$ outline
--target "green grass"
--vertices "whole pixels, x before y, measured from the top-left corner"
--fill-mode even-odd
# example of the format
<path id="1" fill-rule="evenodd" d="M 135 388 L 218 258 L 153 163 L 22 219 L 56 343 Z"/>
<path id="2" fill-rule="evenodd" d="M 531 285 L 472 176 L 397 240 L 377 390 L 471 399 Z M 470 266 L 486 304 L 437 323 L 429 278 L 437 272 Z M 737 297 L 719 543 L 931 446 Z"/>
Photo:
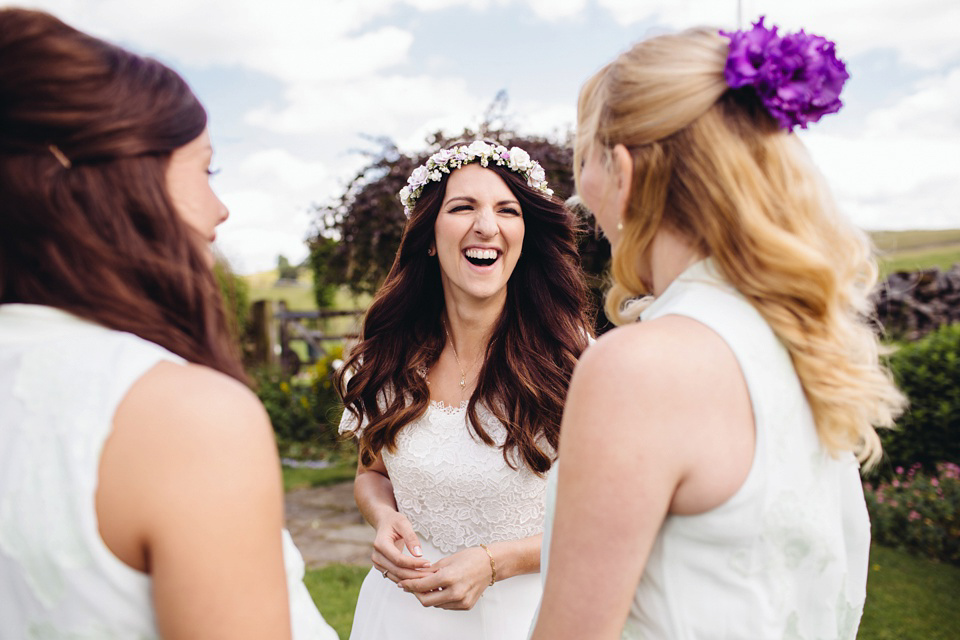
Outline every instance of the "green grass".
<path id="1" fill-rule="evenodd" d="M 944 270 L 948 269 L 955 263 L 960 262 L 960 229 L 944 230 L 877 231 L 869 233 L 879 252 L 881 278 L 895 271 L 911 271 L 919 269 L 936 267 Z"/>
<path id="2" fill-rule="evenodd" d="M 896 231 L 876 231 L 869 233 L 876 247 L 882 251 L 901 251 L 943 245 L 955 244 L 960 245 L 960 229 L 952 229 L 948 230 L 918 230 Z"/>
<path id="3" fill-rule="evenodd" d="M 316 570 L 307 570 L 304 581 L 313 599 L 324 618 L 337 632 L 341 640 L 348 640 L 351 631 L 354 612 L 361 584 L 370 567 L 336 564 Z"/>
<path id="4" fill-rule="evenodd" d="M 871 565 L 867 588 L 867 601 L 857 640 L 956 640 L 960 626 L 960 567 L 939 563 L 874 544 L 871 551 Z M 360 586 L 369 568 L 346 565 L 333 565 L 317 570 L 308 570 L 305 583 L 325 618 L 337 631 L 342 639 L 348 639 Z"/>
<path id="5" fill-rule="evenodd" d="M 289 491 L 296 489 L 326 486 L 355 479 L 357 465 L 356 460 L 346 460 L 321 469 L 283 467 L 282 471 L 284 490 Z"/>
<path id="6" fill-rule="evenodd" d="M 285 301 L 289 310 L 304 311 L 317 310 L 313 289 L 313 273 L 308 269 L 302 269 L 300 276 L 295 284 L 291 283 L 277 286 L 277 276 L 279 272 L 275 269 L 258 273 L 243 276 L 250 288 L 249 300 L 253 301 L 262 300 Z M 366 308 L 370 301 L 370 296 L 356 296 L 347 287 L 341 287 L 335 297 L 333 308 L 345 310 Z"/>
<path id="7" fill-rule="evenodd" d="M 960 632 L 960 567 L 939 563 L 874 544 L 871 551 L 871 563 L 868 584 L 868 594 L 863 618 L 858 640 L 955 640 Z"/>
<path id="8" fill-rule="evenodd" d="M 954 264 L 960 262 L 960 244 L 953 246 L 933 247 L 925 249 L 917 249 L 893 252 L 885 255 L 881 252 L 880 259 L 881 278 L 896 271 L 911 271 L 919 269 L 937 267 L 943 270 L 947 270 Z"/>

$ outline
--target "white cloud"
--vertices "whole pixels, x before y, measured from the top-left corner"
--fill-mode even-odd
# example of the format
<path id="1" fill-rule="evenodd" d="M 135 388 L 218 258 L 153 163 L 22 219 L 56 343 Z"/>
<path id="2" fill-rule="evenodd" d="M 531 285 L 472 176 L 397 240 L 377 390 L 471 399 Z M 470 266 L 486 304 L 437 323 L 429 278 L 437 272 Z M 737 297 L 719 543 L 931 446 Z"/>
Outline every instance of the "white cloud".
<path id="1" fill-rule="evenodd" d="M 309 79 L 342 78 L 370 74 L 390 67 L 404 61 L 413 38 L 411 34 L 394 26 L 384 26 L 372 31 L 364 31 L 365 26 L 395 5 L 397 0 L 325 0 L 321 2 L 305 2 L 301 0 L 281 0 L 236 2 L 232 0 L 168 0 L 155 8 L 127 0 L 34 0 L 32 5 L 51 10 L 72 25 L 109 40 L 135 44 L 137 50 L 183 64 L 200 67 L 235 66 L 258 71 L 287 82 Z"/>
<path id="2" fill-rule="evenodd" d="M 219 194 L 230 211 L 230 218 L 217 229 L 217 246 L 238 273 L 249 273 L 269 269 L 276 265 L 277 256 L 283 254 L 295 263 L 302 261 L 308 252 L 304 241 L 311 219 L 307 206 L 296 208 L 281 193 L 255 189 L 227 191 Z"/>
<path id="3" fill-rule="evenodd" d="M 765 2 L 746 0 L 741 4 L 743 26 L 747 27 L 763 13 L 767 16 L 766 24 L 774 23 L 790 31 L 802 28 L 837 41 L 840 54 L 845 57 L 883 48 L 895 49 L 906 63 L 929 69 L 960 58 L 960 4 L 952 0 L 917 0 L 908 3 L 897 0 L 808 0 L 802 2 L 783 0 Z M 655 19 L 660 24 L 676 29 L 699 25 L 713 25 L 726 28 L 736 27 L 737 13 L 735 3 L 703 0 L 640 2 L 636 0 L 597 0 L 621 25 L 631 25 L 641 21 Z"/>
<path id="4" fill-rule="evenodd" d="M 951 72 L 928 78 L 915 93 L 906 96 L 894 105 L 873 111 L 867 116 L 863 127 L 856 136 L 840 137 L 806 133 L 804 139 L 818 163 L 823 169 L 844 209 L 860 224 L 868 228 L 956 227 L 960 220 L 960 123 L 956 108 L 960 100 L 960 68 Z"/>
<path id="5" fill-rule="evenodd" d="M 562 19 L 568 19 L 576 16 L 583 11 L 587 4 L 587 0 L 524 0 L 530 7 L 537 17 L 548 21 L 552 21 Z"/>
<path id="6" fill-rule="evenodd" d="M 473 113 L 482 109 L 484 101 L 471 95 L 466 80 L 462 78 L 420 76 L 411 77 L 393 76 L 361 78 L 350 81 L 326 83 L 300 83 L 291 87 L 285 95 L 286 104 L 279 108 L 267 106 L 251 111 L 247 116 L 247 122 L 273 131 L 288 133 L 367 134 L 392 136 L 398 138 L 406 136 L 411 129 L 420 127 L 424 121 L 452 113 Z"/>
<path id="7" fill-rule="evenodd" d="M 927 76 L 920 84 L 916 92 L 906 97 L 895 105 L 875 110 L 867 117 L 866 126 L 869 133 L 877 136 L 896 135 L 908 130 L 912 135 L 927 138 L 942 139 L 946 137 L 960 138 L 960 65 L 955 68 Z M 960 164 L 960 160 L 955 160 L 955 164 Z"/>
<path id="8" fill-rule="evenodd" d="M 244 159 L 239 168 L 241 176 L 249 180 L 276 180 L 285 189 L 301 192 L 325 192 L 333 177 L 324 162 L 310 162 L 294 155 L 282 147 L 255 152 Z"/>

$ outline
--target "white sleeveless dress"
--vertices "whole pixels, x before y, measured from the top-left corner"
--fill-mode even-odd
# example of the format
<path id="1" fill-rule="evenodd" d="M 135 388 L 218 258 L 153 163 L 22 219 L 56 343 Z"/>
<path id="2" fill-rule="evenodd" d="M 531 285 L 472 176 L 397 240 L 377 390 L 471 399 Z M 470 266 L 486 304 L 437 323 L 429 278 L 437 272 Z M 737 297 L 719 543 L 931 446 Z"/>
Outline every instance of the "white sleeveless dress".
<path id="1" fill-rule="evenodd" d="M 870 539 L 869 523 L 856 459 L 850 453 L 833 458 L 819 442 L 810 409 L 787 351 L 755 308 L 721 278 L 709 258 L 690 267 L 642 314 L 643 321 L 667 315 L 684 315 L 705 324 L 721 336 L 735 354 L 746 380 L 755 418 L 756 448 L 751 468 L 741 488 L 726 503 L 705 513 L 691 516 L 668 516 L 659 531 L 633 601 L 622 635 L 625 640 L 666 640 L 855 639 L 864 602 Z M 547 531 L 542 549 L 542 570 L 546 575 L 557 478 L 563 463 L 555 465 L 548 478 Z"/>
<path id="2" fill-rule="evenodd" d="M 464 549 L 486 543 L 523 538 L 540 534 L 543 530 L 545 480 L 521 464 L 518 471 L 507 466 L 500 448 L 486 445 L 474 436 L 467 423 L 466 405 L 456 408 L 432 402 L 422 417 L 400 429 L 394 452 L 383 451 L 383 460 L 392 483 L 399 509 L 410 521 L 421 542 L 424 556 L 433 562 Z M 539 573 L 516 576 L 488 587 L 471 611 L 456 611 L 423 607 L 413 595 L 403 591 L 373 568 L 362 583 L 350 640 L 523 640 L 542 592 Z M 499 445 L 505 440 L 505 427 L 488 411 L 481 407 L 479 413 L 485 429 Z M 356 420 L 345 410 L 340 432 L 357 431 Z"/>
<path id="3" fill-rule="evenodd" d="M 150 576 L 133 569 L 114 556 L 100 537 L 95 505 L 100 458 L 105 441 L 110 434 L 116 409 L 135 381 L 160 361 L 183 362 L 179 356 L 131 334 L 110 330 L 54 308 L 32 305 L 0 304 L 0 639 L 141 640 L 159 638 L 152 603 Z M 323 621 L 303 583 L 304 563 L 286 530 L 282 531 L 294 638 L 298 640 L 336 640 L 337 634 Z"/>

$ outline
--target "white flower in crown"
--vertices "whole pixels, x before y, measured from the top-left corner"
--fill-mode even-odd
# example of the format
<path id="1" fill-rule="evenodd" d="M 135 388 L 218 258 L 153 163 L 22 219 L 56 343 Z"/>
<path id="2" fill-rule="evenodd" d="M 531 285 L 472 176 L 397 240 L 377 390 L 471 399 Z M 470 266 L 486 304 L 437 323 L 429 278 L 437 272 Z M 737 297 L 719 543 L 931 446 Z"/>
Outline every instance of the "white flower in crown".
<path id="1" fill-rule="evenodd" d="M 519 170 L 524 171 L 529 170 L 532 166 L 532 162 L 528 153 L 524 150 L 517 147 L 512 147 L 509 152 L 509 165 L 512 170 Z"/>
<path id="2" fill-rule="evenodd" d="M 492 145 L 479 140 L 467 145 L 462 145 L 438 151 L 431 156 L 424 165 L 416 168 L 408 179 L 408 185 L 402 188 L 398 195 L 404 207 L 404 213 L 409 219 L 426 183 L 442 181 L 443 175 L 472 162 L 478 162 L 486 168 L 492 160 L 495 165 L 504 167 L 522 176 L 529 186 L 549 196 L 554 192 L 548 188 L 544 170 L 538 162 L 531 159 L 528 153 L 518 147 L 514 147 L 509 150 L 501 145 Z"/>
<path id="3" fill-rule="evenodd" d="M 539 164 L 535 164 L 528 172 L 528 180 L 537 183 L 546 183 L 546 178 L 545 173 L 543 169 Z M 532 183 L 531 186 L 535 186 Z"/>
<path id="4" fill-rule="evenodd" d="M 467 152 L 474 157 L 478 157 L 483 161 L 484 159 L 488 160 L 490 155 L 492 155 L 494 149 L 484 141 L 478 140 L 471 143 L 467 148 Z"/>

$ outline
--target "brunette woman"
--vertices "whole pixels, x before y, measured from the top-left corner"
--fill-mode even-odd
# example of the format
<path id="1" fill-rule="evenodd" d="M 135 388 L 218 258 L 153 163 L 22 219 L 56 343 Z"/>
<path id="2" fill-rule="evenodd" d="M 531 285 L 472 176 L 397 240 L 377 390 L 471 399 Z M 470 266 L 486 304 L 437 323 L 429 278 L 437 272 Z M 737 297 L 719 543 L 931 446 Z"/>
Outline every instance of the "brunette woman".
<path id="1" fill-rule="evenodd" d="M 587 343 L 586 291 L 578 265 L 571 218 L 546 185 L 542 168 L 523 151 L 479 141 L 440 151 L 414 172 L 400 196 L 410 217 L 394 265 L 365 317 L 361 341 L 338 380 L 347 410 L 341 428 L 359 438 L 360 460 L 354 493 L 363 515 L 377 529 L 372 569 L 362 586 L 351 638 L 376 640 L 435 638 L 506 640 L 523 637 L 540 594 L 539 559 L 543 514 L 544 474 L 553 462 L 565 392 L 575 363 Z"/>
<path id="2" fill-rule="evenodd" d="M 0 322 L 0 638 L 336 638 L 317 612 L 302 582 L 303 562 L 283 527 L 282 489 L 273 434 L 262 406 L 244 383 L 246 378 L 230 339 L 214 276 L 210 245 L 228 212 L 207 183 L 212 152 L 204 109 L 181 78 L 165 66 L 79 32 L 45 13 L 5 8 L 0 13 Z"/>

